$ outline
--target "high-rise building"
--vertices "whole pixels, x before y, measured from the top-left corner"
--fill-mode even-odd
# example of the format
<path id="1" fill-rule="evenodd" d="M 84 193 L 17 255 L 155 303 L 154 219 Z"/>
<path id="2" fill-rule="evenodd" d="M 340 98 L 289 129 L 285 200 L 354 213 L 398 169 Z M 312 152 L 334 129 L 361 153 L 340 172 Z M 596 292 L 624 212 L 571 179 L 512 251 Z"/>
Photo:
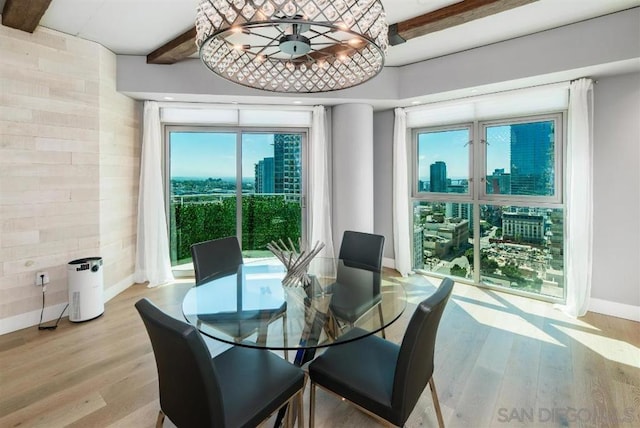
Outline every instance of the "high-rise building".
<path id="1" fill-rule="evenodd" d="M 274 193 L 301 194 L 301 134 L 274 134 Z"/>
<path id="2" fill-rule="evenodd" d="M 510 149 L 511 159 L 511 193 L 519 195 L 535 195 L 542 196 L 554 194 L 554 123 L 550 121 L 537 122 L 511 125 L 511 145 Z"/>
<path id="3" fill-rule="evenodd" d="M 549 241 L 549 248 L 552 256 L 551 263 L 551 268 L 562 271 L 564 267 L 564 214 L 561 209 L 547 210 L 547 219 L 545 224 L 546 228 L 546 234 Z"/>
<path id="4" fill-rule="evenodd" d="M 516 212 L 503 212 L 502 219 L 502 226 L 503 236 L 505 239 L 514 241 L 519 243 L 524 242 L 528 243 L 543 244 L 545 233 L 545 227 L 544 216 L 538 213 L 532 212 L 528 213 Z"/>
<path id="5" fill-rule="evenodd" d="M 414 226 L 413 243 L 413 269 L 423 269 L 424 265 L 423 236 L 423 228 L 418 226 Z"/>
<path id="6" fill-rule="evenodd" d="M 468 244 L 469 236 L 468 220 L 459 220 L 454 221 L 448 221 L 444 223 L 430 222 L 423 223 L 424 248 L 430 256 L 444 257 L 464 247 Z"/>
<path id="7" fill-rule="evenodd" d="M 255 193 L 267 193 L 290 194 L 299 195 L 301 192 L 301 135 L 297 134 L 274 134 L 274 157 L 264 158 L 255 165 Z"/>
<path id="8" fill-rule="evenodd" d="M 447 179 L 447 193 L 468 193 L 468 179 Z"/>
<path id="9" fill-rule="evenodd" d="M 495 169 L 492 175 L 487 175 L 486 186 L 486 194 L 511 194 L 511 175 L 505 172 L 504 167 L 499 169 Z"/>
<path id="10" fill-rule="evenodd" d="M 268 158 L 265 158 L 257 163 L 255 166 L 255 193 L 274 193 L 275 190 L 274 185 L 274 160 L 273 156 Z"/>
<path id="11" fill-rule="evenodd" d="M 447 192 L 447 180 L 446 163 L 442 161 L 437 161 L 430 165 L 430 192 Z"/>
<path id="12" fill-rule="evenodd" d="M 473 205 L 469 203 L 446 202 L 445 207 L 445 216 L 448 218 L 462 219 L 467 220 L 469 231 L 472 236 L 474 222 L 473 219 Z"/>

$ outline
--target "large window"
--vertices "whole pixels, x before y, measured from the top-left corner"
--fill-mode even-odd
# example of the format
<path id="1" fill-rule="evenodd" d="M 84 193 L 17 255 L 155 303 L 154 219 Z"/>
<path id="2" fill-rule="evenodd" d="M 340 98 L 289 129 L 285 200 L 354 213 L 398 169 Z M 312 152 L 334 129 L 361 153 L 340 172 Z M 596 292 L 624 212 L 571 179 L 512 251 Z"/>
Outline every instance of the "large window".
<path id="1" fill-rule="evenodd" d="M 564 241 L 563 170 L 563 114 L 480 122 L 443 128 L 414 129 L 413 220 L 414 268 L 442 275 L 450 275 L 479 284 L 513 290 L 559 300 L 564 300 Z"/>
<path id="2" fill-rule="evenodd" d="M 227 236 L 238 236 L 245 258 L 271 256 L 265 245 L 273 240 L 291 241 L 298 243 L 303 235 L 303 204 L 304 198 L 303 155 L 306 137 L 305 132 L 292 130 L 272 130 L 196 128 L 179 127 L 167 127 L 167 167 L 170 252 L 172 265 L 185 265 L 191 261 L 190 246 L 194 243 Z"/>

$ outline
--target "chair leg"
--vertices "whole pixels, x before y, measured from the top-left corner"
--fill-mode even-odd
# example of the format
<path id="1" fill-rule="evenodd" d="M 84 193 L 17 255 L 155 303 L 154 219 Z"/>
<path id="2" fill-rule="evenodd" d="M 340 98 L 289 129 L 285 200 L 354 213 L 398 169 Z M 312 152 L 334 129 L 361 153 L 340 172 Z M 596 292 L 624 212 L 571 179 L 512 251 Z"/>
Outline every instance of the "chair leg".
<path id="1" fill-rule="evenodd" d="M 331 312 L 328 312 L 326 321 L 323 328 L 327 337 L 333 341 L 339 336 L 338 331 L 337 322 L 335 318 Z"/>
<path id="2" fill-rule="evenodd" d="M 268 333 L 268 325 L 267 323 L 263 321 L 258 329 L 258 334 L 256 339 L 256 343 L 264 348 L 266 345 Z"/>
<path id="3" fill-rule="evenodd" d="M 382 327 L 384 324 L 384 322 L 382 310 L 382 305 L 380 304 L 378 304 L 378 310 L 379 314 L 380 324 Z M 381 329 L 382 338 L 386 339 L 386 336 L 384 328 Z"/>
<path id="4" fill-rule="evenodd" d="M 444 424 L 443 417 L 441 411 L 437 394 L 434 381 L 432 376 L 429 381 L 430 389 L 431 389 L 432 397 L 436 414 L 438 421 L 439 428 L 444 428 Z"/>
<path id="5" fill-rule="evenodd" d="M 303 401 L 303 397 L 304 389 L 303 389 L 299 392 L 299 396 L 297 400 L 298 404 L 298 428 L 304 428 L 304 416 Z"/>
<path id="6" fill-rule="evenodd" d="M 282 316 L 283 322 L 283 331 L 284 351 L 284 359 L 288 361 L 288 351 L 287 346 L 288 348 L 287 329 L 287 318 L 286 313 Z"/>
<path id="7" fill-rule="evenodd" d="M 341 327 L 339 324 L 338 320 L 332 315 L 330 320 L 331 324 L 332 338 L 333 340 L 338 339 L 336 338 L 340 336 Z"/>
<path id="8" fill-rule="evenodd" d="M 156 428 L 162 428 L 164 423 L 165 415 L 163 411 L 161 410 L 159 410 L 156 423 Z"/>
<path id="9" fill-rule="evenodd" d="M 314 382 L 310 383 L 309 407 L 309 428 L 314 428 L 315 424 L 315 400 L 316 386 Z"/>
<path id="10" fill-rule="evenodd" d="M 286 410 L 284 426 L 289 428 L 293 428 L 293 417 L 294 413 L 293 404 L 293 400 L 289 400 L 287 404 L 286 403 L 287 408 Z"/>

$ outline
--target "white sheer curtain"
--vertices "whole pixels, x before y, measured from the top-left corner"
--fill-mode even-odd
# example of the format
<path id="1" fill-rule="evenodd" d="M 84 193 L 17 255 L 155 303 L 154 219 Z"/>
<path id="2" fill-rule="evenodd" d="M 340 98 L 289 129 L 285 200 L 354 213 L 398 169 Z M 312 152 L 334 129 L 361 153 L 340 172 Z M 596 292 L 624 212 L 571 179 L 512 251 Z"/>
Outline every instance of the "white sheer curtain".
<path id="1" fill-rule="evenodd" d="M 593 196 L 592 181 L 593 159 L 593 88 L 591 79 L 580 79 L 570 83 L 569 98 L 566 191 L 566 217 L 567 221 L 566 236 L 567 263 L 566 272 L 567 286 L 566 284 L 567 296 L 566 304 L 563 308 L 568 314 L 575 317 L 582 316 L 587 312 L 590 297 L 592 274 L 592 224 Z"/>
<path id="2" fill-rule="evenodd" d="M 165 208 L 164 189 L 162 177 L 162 141 L 159 105 L 155 102 L 147 100 L 144 104 L 143 132 L 138 209 L 137 246 L 136 263 L 134 277 L 135 282 L 140 283 L 148 281 L 148 286 L 153 287 L 174 280 L 170 261 Z"/>
<path id="3" fill-rule="evenodd" d="M 408 170 L 407 151 L 407 126 L 405 109 L 400 108 L 395 108 L 395 114 L 393 146 L 393 228 L 395 263 L 396 270 L 403 276 L 407 276 L 411 271 L 411 250 L 409 224 L 409 215 L 410 211 L 409 202 Z"/>
<path id="4" fill-rule="evenodd" d="M 319 241 L 325 244 L 323 251 L 319 253 L 320 257 L 334 258 L 334 249 L 332 235 L 330 184 L 329 178 L 328 145 L 326 134 L 326 115 L 324 106 L 314 106 L 312 114 L 312 121 L 310 141 L 310 166 L 309 201 L 310 237 L 309 248 Z"/>

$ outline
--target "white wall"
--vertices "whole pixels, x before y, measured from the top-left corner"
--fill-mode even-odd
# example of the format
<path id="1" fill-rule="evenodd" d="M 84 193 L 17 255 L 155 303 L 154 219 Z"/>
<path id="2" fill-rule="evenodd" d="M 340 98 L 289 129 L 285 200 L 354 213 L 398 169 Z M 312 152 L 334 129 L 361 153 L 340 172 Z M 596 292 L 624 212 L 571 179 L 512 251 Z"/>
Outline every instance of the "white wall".
<path id="1" fill-rule="evenodd" d="M 393 149 L 392 144 L 393 136 L 394 114 L 393 110 L 385 110 L 387 111 L 375 112 L 373 118 L 373 143 L 374 147 L 373 160 L 374 182 L 374 232 L 385 236 L 384 258 L 394 259 L 393 226 L 392 208 L 391 201 L 393 200 L 392 187 L 392 165 Z"/>
<path id="2" fill-rule="evenodd" d="M 601 78 L 595 86 L 594 127 L 594 236 L 592 297 L 611 302 L 640 307 L 640 101 L 640 72 L 618 76 Z"/>
<path id="3" fill-rule="evenodd" d="M 374 231 L 374 221 L 373 158 L 373 110 L 370 105 L 362 104 L 345 104 L 334 106 L 332 110 L 332 120 L 333 130 L 332 134 L 333 204 L 332 208 L 333 216 L 333 236 L 336 253 L 341 244 L 343 232 L 347 230 L 352 230 L 370 233 Z"/>
<path id="4" fill-rule="evenodd" d="M 338 103 L 342 100 L 389 100 L 397 97 L 398 68 L 385 67 L 375 79 L 345 90 L 312 94 L 281 93 L 275 94 L 235 84 L 214 74 L 203 65 L 200 59 L 192 58 L 170 65 L 147 64 L 145 56 L 118 55 L 117 87 L 120 92 L 136 97 L 141 96 L 161 100 L 163 94 L 187 94 L 185 101 L 211 101 L 211 94 L 216 97 L 217 102 L 231 102 L 241 96 L 252 100 L 247 102 L 259 102 L 266 97 L 276 98 L 280 101 L 287 98 L 294 99 L 317 99 L 320 104 L 329 97 Z"/>
<path id="5" fill-rule="evenodd" d="M 640 53 L 640 7 L 620 12 L 522 37 L 517 38 L 410 65 L 403 68 L 400 78 L 399 98 L 406 98 L 455 90 L 462 88 L 471 88 L 494 83 L 549 75 L 551 81 L 555 80 L 554 74 L 561 74 L 565 71 L 625 60 L 638 57 Z M 584 76 L 571 76 L 570 79 Z"/>

